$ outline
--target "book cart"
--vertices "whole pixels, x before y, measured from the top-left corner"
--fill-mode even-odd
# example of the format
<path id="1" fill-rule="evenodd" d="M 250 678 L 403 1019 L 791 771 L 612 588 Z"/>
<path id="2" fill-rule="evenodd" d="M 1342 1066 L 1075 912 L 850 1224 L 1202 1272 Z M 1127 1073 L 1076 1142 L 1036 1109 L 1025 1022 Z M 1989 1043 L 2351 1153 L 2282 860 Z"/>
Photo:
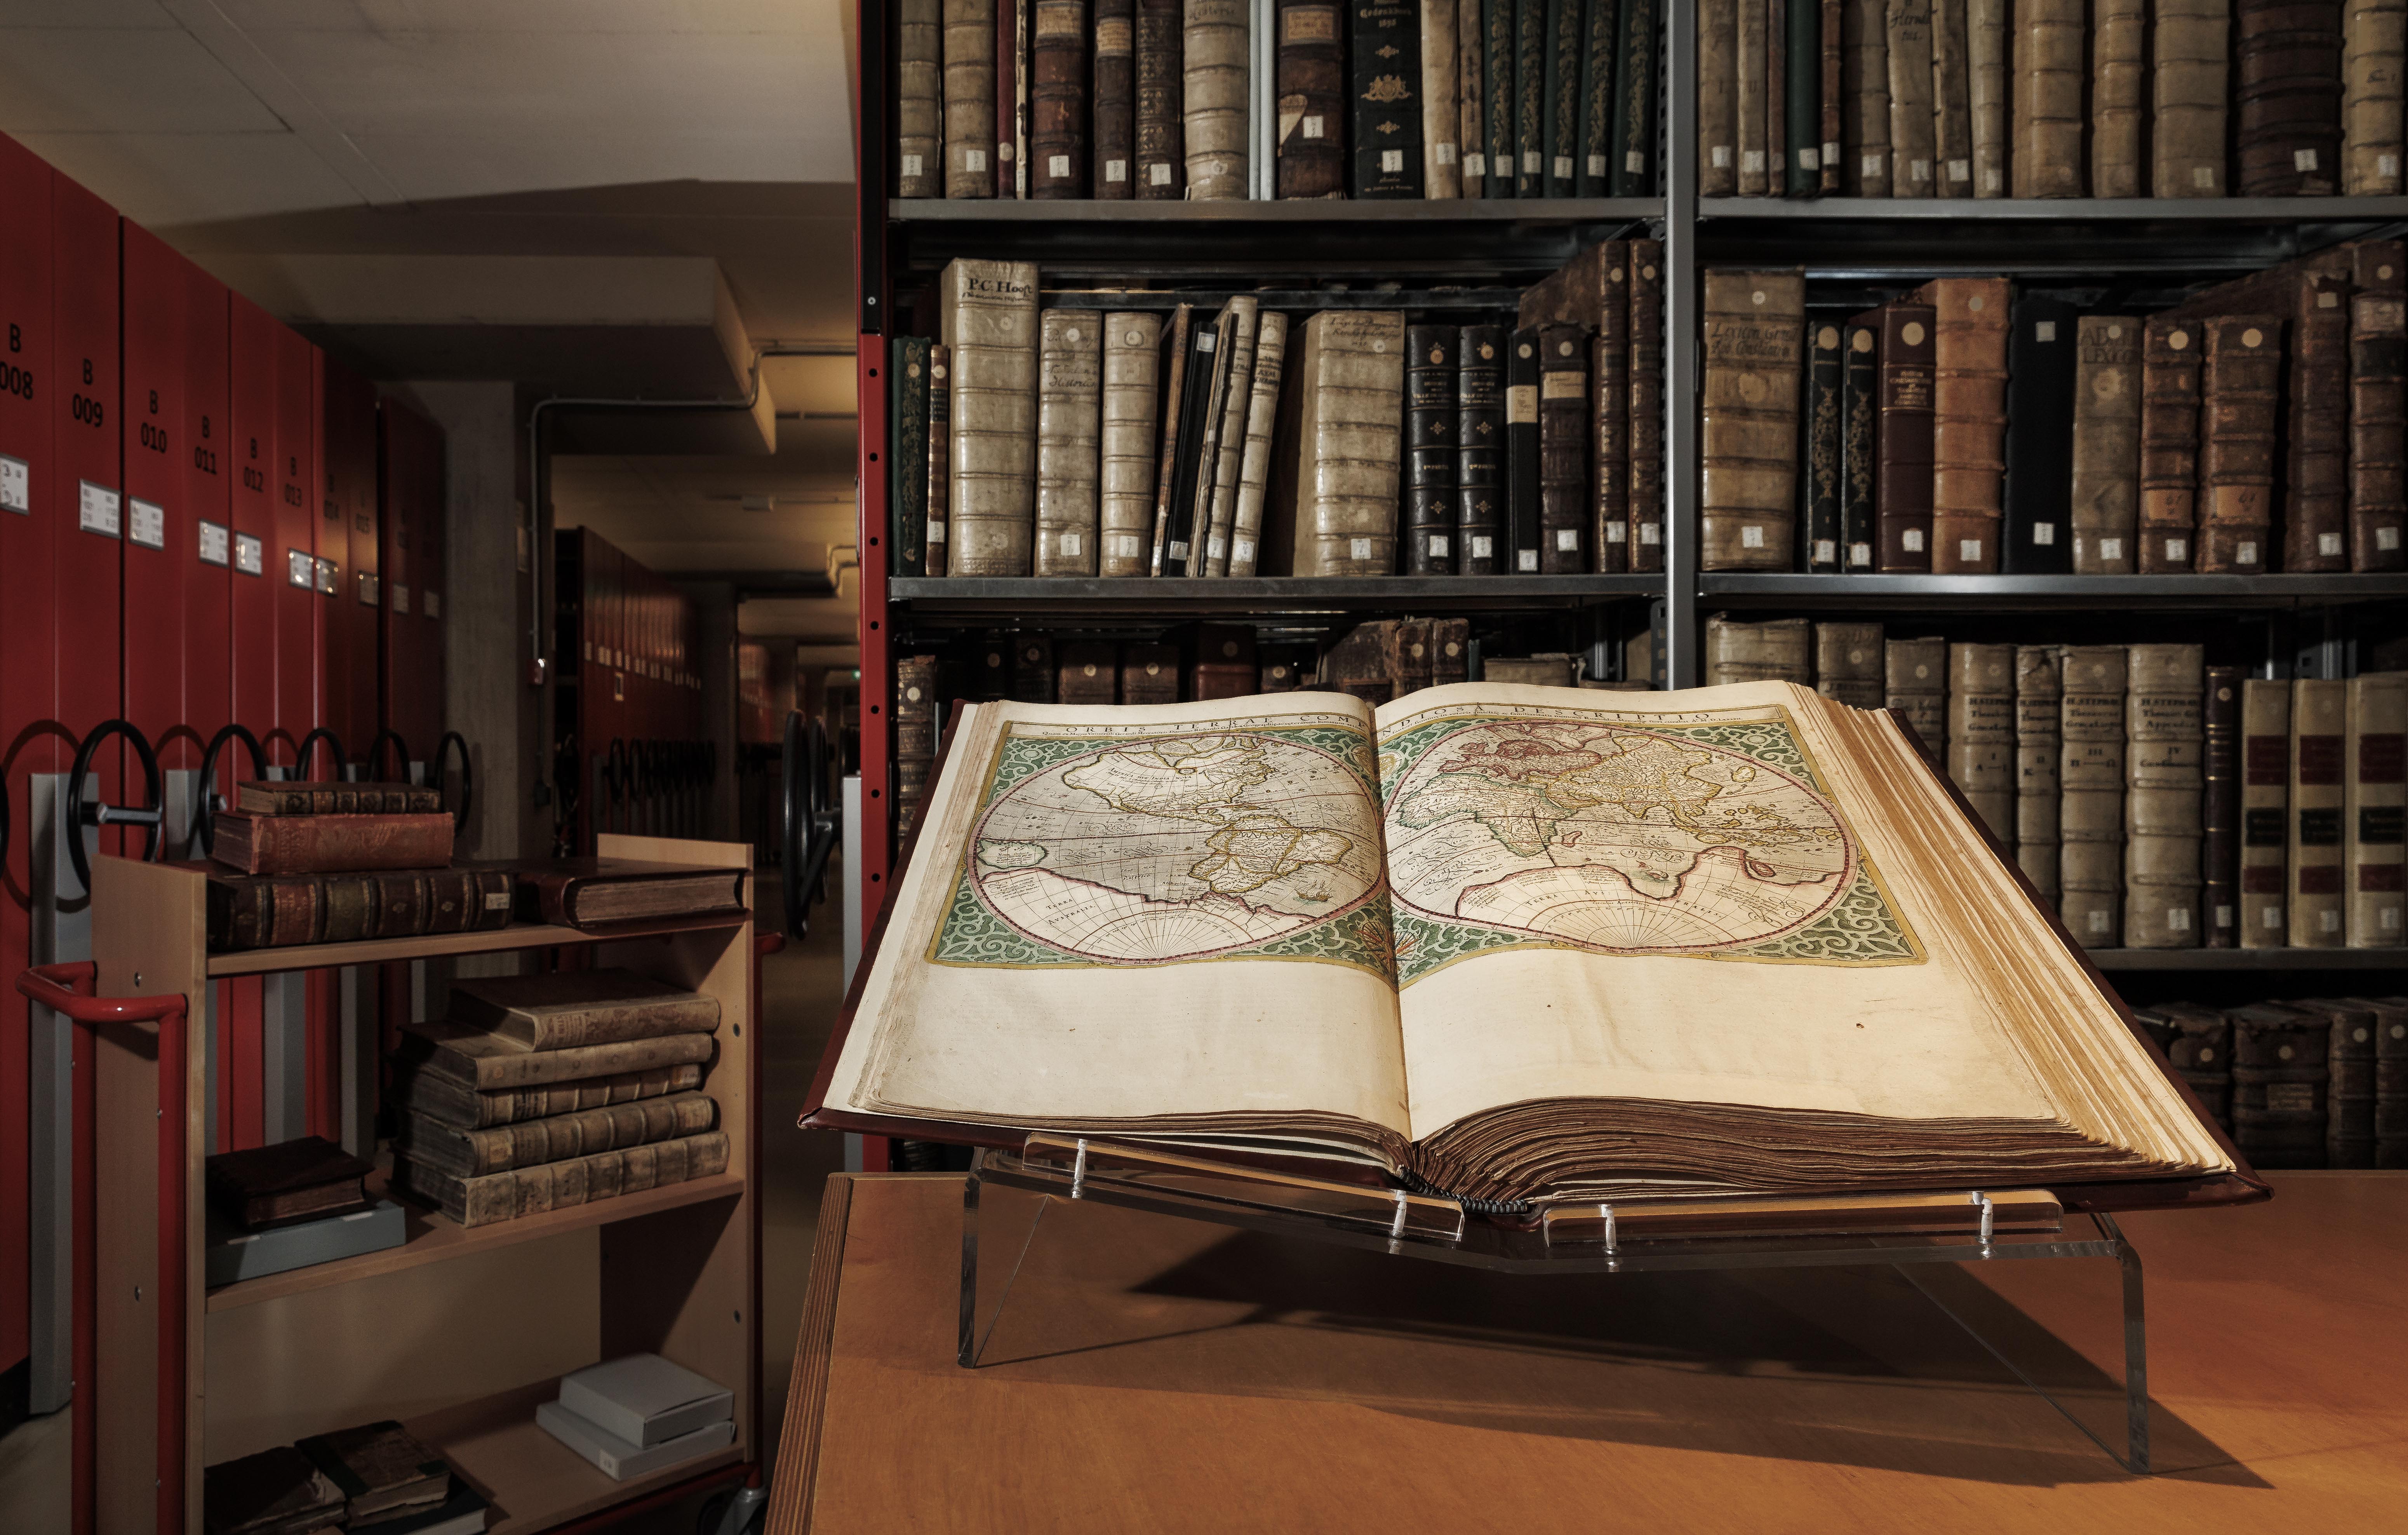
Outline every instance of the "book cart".
<path id="1" fill-rule="evenodd" d="M 115 857 L 93 859 L 93 962 L 27 971 L 18 985 L 32 999 L 71 1016 L 90 1041 L 77 1070 L 74 1496 L 77 1529 L 200 1535 L 204 1467 L 359 1422 L 396 1417 L 489 1499 L 493 1532 L 532 1532 L 685 1496 L 750 1475 L 759 1448 L 758 1068 L 752 1025 L 755 948 L 751 912 L 620 925 L 607 933 L 526 923 L 486 932 L 209 954 L 206 946 L 206 879 L 196 870 Z M 410 1205 L 403 1246 L 208 1289 L 204 1281 L 205 1053 L 196 1047 L 209 986 L 221 977 L 547 950 L 630 969 L 716 997 L 723 1020 L 707 1087 L 732 1144 L 728 1170 L 711 1177 L 471 1229 Z M 732 1387 L 737 1437 L 727 1448 L 650 1476 L 615 1482 L 538 1427 L 534 1414 L 566 1371 L 636 1350 L 654 1352 Z M 748 867 L 743 845 L 604 835 L 600 854 L 650 862 Z M 374 1040 L 344 1064 L 374 1079 Z M 382 1196 L 385 1167 L 368 1184 Z"/>

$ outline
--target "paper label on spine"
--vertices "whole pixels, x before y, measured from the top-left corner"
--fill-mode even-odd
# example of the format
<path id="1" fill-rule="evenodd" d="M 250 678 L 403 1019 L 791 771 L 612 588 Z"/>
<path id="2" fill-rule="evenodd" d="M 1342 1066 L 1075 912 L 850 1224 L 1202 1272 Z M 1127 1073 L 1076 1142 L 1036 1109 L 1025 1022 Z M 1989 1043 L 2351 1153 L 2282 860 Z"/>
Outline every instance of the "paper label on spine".
<path id="1" fill-rule="evenodd" d="M 982 149 L 968 149 L 963 151 L 966 171 L 973 173 L 983 172 L 988 168 L 986 153 Z"/>
<path id="2" fill-rule="evenodd" d="M 1349 559 L 1367 562 L 1374 557 L 1373 544 L 1374 540 L 1369 538 L 1354 538 L 1349 540 Z"/>
<path id="3" fill-rule="evenodd" d="M 1820 151 L 1811 147 L 1797 150 L 1798 165 L 1800 170 L 1819 171 L 1822 158 Z"/>
<path id="4" fill-rule="evenodd" d="M 900 156 L 901 175 L 906 178 L 917 178 L 924 174 L 923 165 L 924 157 L 918 154 L 905 153 Z"/>
<path id="5" fill-rule="evenodd" d="M 1058 537 L 1058 552 L 1067 557 L 1079 557 L 1082 552 L 1083 547 L 1082 537 L 1079 532 L 1063 532 Z"/>
<path id="6" fill-rule="evenodd" d="M 2401 528 L 2396 525 L 2380 527 L 2375 530 L 2375 542 L 2378 550 L 2387 552 L 2399 550 L 2401 545 Z"/>
<path id="7" fill-rule="evenodd" d="M 30 470 L 26 461 L 9 455 L 0 454 L 0 509 L 30 515 Z"/>
<path id="8" fill-rule="evenodd" d="M 1527 384 L 1510 386 L 1507 391 L 1507 420 L 1509 424 L 1533 423 L 1538 419 L 1538 388 Z"/>
<path id="9" fill-rule="evenodd" d="M 2318 554 L 2327 556 L 2338 555 L 2343 552 L 2343 538 L 2339 533 L 2320 533 L 2317 538 Z"/>
<path id="10" fill-rule="evenodd" d="M 1651 522 L 1638 524 L 1639 542 L 1642 545 L 1656 545 L 1661 542 L 1662 533 L 1659 524 Z"/>
<path id="11" fill-rule="evenodd" d="M 1814 539 L 1813 557 L 1816 564 L 1828 564 L 1837 563 L 1837 540 L 1828 539 Z"/>
<path id="12" fill-rule="evenodd" d="M 1523 162 L 1522 170 L 1525 175 L 1539 175 L 1541 171 L 1542 155 L 1541 151 L 1526 151 L 1523 154 Z"/>
<path id="13" fill-rule="evenodd" d="M 1869 543 L 1857 542 L 1850 545 L 1848 564 L 1852 567 L 1870 567 L 1873 563 L 1872 546 Z"/>
<path id="14" fill-rule="evenodd" d="M 1878 153 L 1866 153 L 1861 158 L 1861 174 L 1866 177 L 1877 177 L 1883 173 L 1884 167 L 1883 156 Z"/>
<path id="15" fill-rule="evenodd" d="M 1903 530 L 1901 537 L 1901 546 L 1908 552 L 1921 552 L 1927 545 L 1923 529 L 1911 529 Z"/>
<path id="16" fill-rule="evenodd" d="M 1233 538 L 1232 562 L 1251 561 L 1254 558 L 1256 551 L 1255 539 L 1240 536 Z"/>
<path id="17" fill-rule="evenodd" d="M 81 530 L 110 538 L 121 537 L 121 503 L 118 492 L 87 481 L 79 481 L 79 525 Z"/>
<path id="18" fill-rule="evenodd" d="M 1753 549 L 1760 549 L 1766 546 L 1763 526 L 1756 524 L 1747 524 L 1741 529 L 1741 544 L 1742 548 Z"/>
<path id="19" fill-rule="evenodd" d="M 1561 528 L 1556 530 L 1555 547 L 1558 552 L 1576 552 L 1580 546 L 1578 530 L 1571 528 Z"/>
<path id="20" fill-rule="evenodd" d="M 1982 558 L 1982 539 L 1960 539 L 1959 560 L 1966 563 L 1976 563 Z"/>
<path id="21" fill-rule="evenodd" d="M 1384 173 L 1398 173 L 1404 169 L 1404 151 L 1400 150 L 1384 150 L 1380 152 L 1380 168 Z"/>
<path id="22" fill-rule="evenodd" d="M 1168 162 L 1154 163 L 1148 167 L 1149 184 L 1156 186 L 1167 186 L 1172 183 L 1172 167 Z"/>
<path id="23" fill-rule="evenodd" d="M 1760 151 L 1743 151 L 1741 156 L 1741 169 L 1742 174 L 1761 174 L 1765 169 L 1765 152 Z"/>
<path id="24" fill-rule="evenodd" d="M 1440 534 L 1427 535 L 1426 543 L 1427 553 L 1434 558 L 1443 558 L 1449 554 L 1451 547 L 1449 536 Z"/>
<path id="25" fill-rule="evenodd" d="M 2193 166 L 2192 177 L 2195 187 L 2202 189 L 2211 189 L 2214 187 L 2216 179 L 2214 169 L 2205 165 Z"/>
<path id="26" fill-rule="evenodd" d="M 1946 177 L 1952 183 L 1971 180 L 1971 165 L 1968 160 L 1950 160 L 1945 163 Z"/>
<path id="27" fill-rule="evenodd" d="M 1732 163 L 1732 148 L 1726 145 L 1710 146 L 1710 158 L 1713 167 L 1719 169 L 1730 169 Z"/>
<path id="28" fill-rule="evenodd" d="M 1326 119 L 1320 115 L 1304 115 L 1299 118 L 1298 130 L 1301 137 L 1310 140 L 1319 140 L 1325 137 Z"/>
<path id="29" fill-rule="evenodd" d="M 1440 165 L 1447 165 L 1456 164 L 1456 147 L 1454 143 L 1442 143 L 1433 145 L 1433 152 L 1435 163 Z"/>
<path id="30" fill-rule="evenodd" d="M 2311 148 L 2295 151 L 2293 155 L 2295 171 L 2311 172 L 2317 169 L 2318 159 L 2316 151 Z"/>
<path id="31" fill-rule="evenodd" d="M 243 574 L 255 577 L 265 576 L 265 541 L 250 534 L 236 534 L 234 538 L 234 568 Z"/>
<path id="32" fill-rule="evenodd" d="M 2235 559 L 2237 564 L 2251 565 L 2258 562 L 2258 545 L 2254 541 L 2242 541 L 2236 545 Z M 2110 552 L 2110 557 L 2120 551 L 2120 540 L 2108 540 L 2116 547 Z"/>
<path id="33" fill-rule="evenodd" d="M 1632 151 L 1626 153 L 1625 168 L 1627 173 L 1637 175 L 1645 173 L 1647 166 L 1646 155 L 1641 151 Z"/>
<path id="34" fill-rule="evenodd" d="M 1119 159 L 1107 160 L 1104 165 L 1104 180 L 1108 183 L 1119 184 L 1127 180 L 1127 161 Z"/>
<path id="35" fill-rule="evenodd" d="M 1607 157 L 1601 154 L 1594 154 L 1585 157 L 1585 174 L 1591 177 L 1602 177 L 1608 174 Z"/>
<path id="36" fill-rule="evenodd" d="M 140 546 L 162 551 L 165 548 L 165 509 L 159 505 L 136 498 L 131 501 L 129 509 L 130 517 L 129 537 L 131 541 Z"/>
<path id="37" fill-rule="evenodd" d="M 2102 538 L 2100 541 L 2100 557 L 2108 561 L 2123 558 L 2123 540 L 2119 538 Z"/>
<path id="38" fill-rule="evenodd" d="M 1280 11 L 1282 40 L 1288 43 L 1335 41 L 1338 35 L 1338 7 L 1332 6 L 1289 6 Z"/>
<path id="39" fill-rule="evenodd" d="M 1928 160 L 1915 159 L 1909 162 L 1910 180 L 1915 182 L 1926 182 L 1931 179 L 1932 165 Z"/>
<path id="40" fill-rule="evenodd" d="M 1470 538 L 1470 554 L 1472 558 L 1483 559 L 1493 557 L 1494 552 L 1494 540 L 1492 537 L 1484 535 L 1475 535 Z"/>
<path id="41" fill-rule="evenodd" d="M 2176 562 L 2185 561 L 2188 558 L 2187 538 L 2170 538 L 2165 540 L 2166 556 L 2169 561 Z"/>
<path id="42" fill-rule="evenodd" d="M 933 545 L 940 545 L 946 543 L 946 535 L 947 524 L 942 520 L 931 519 L 926 525 L 926 543 Z"/>
<path id="43" fill-rule="evenodd" d="M 1584 370 L 1550 371 L 1542 376 L 1540 396 L 1543 399 L 1584 399 L 1587 395 L 1587 375 Z"/>
<path id="44" fill-rule="evenodd" d="M 1567 155 L 1554 156 L 1552 173 L 1558 179 L 1570 178 L 1573 174 L 1573 162 L 1571 157 Z"/>
<path id="45" fill-rule="evenodd" d="M 2036 523 L 2032 528 L 2032 543 L 2037 546 L 2053 546 L 2056 541 L 2057 525 L 2052 522 Z"/>
<path id="46" fill-rule="evenodd" d="M 1466 153 L 1463 159 L 1464 171 L 1468 175 L 1485 178 L 1486 172 L 1486 155 L 1478 151 Z"/>
<path id="47" fill-rule="evenodd" d="M 1049 155 L 1047 165 L 1047 173 L 1050 178 L 1068 178 L 1070 174 L 1070 156 L 1058 155 Z"/>

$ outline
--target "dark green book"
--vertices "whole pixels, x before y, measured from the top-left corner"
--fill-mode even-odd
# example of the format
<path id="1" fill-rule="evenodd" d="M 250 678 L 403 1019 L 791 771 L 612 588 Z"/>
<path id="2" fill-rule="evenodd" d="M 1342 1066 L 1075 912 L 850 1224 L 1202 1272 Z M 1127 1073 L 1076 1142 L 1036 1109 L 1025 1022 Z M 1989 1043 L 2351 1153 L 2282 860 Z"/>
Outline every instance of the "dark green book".
<path id="1" fill-rule="evenodd" d="M 1841 411 L 1840 560 L 1843 574 L 1875 573 L 1878 425 L 1878 334 L 1873 326 L 1851 323 L 1842 327 Z"/>
<path id="2" fill-rule="evenodd" d="M 1813 196 L 1820 188 L 1822 107 L 1822 7 L 1817 0 L 1789 0 L 1785 18 L 1786 44 L 1785 81 L 1786 195 Z"/>
<path id="3" fill-rule="evenodd" d="M 1546 0 L 1515 0 L 1515 180 L 1518 197 L 1533 198 L 1544 195 L 1544 167 Z"/>
<path id="4" fill-rule="evenodd" d="M 1808 320 L 1806 390 L 1799 421 L 1804 443 L 1804 472 L 1799 476 L 1804 568 L 1812 572 L 1841 572 L 1842 385 L 1842 327 L 1837 321 Z"/>
<path id="5" fill-rule="evenodd" d="M 887 478 L 890 485 L 892 573 L 902 578 L 924 574 L 927 497 L 927 428 L 929 338 L 908 337 L 895 340 L 889 361 L 891 435 Z"/>
<path id="6" fill-rule="evenodd" d="M 1352 100 L 1350 194 L 1355 198 L 1421 198 L 1424 194 L 1422 91 L 1422 44 L 1419 9 L 1413 0 L 1350 0 L 1348 49 Z"/>
<path id="7" fill-rule="evenodd" d="M 1480 7 L 1483 29 L 1484 122 L 1487 140 L 1486 196 L 1509 199 L 1517 195 L 1517 90 L 1516 0 L 1469 0 Z"/>
<path id="8" fill-rule="evenodd" d="M 1583 0 L 1547 0 L 1542 114 L 1543 165 L 1543 195 L 1553 198 L 1570 197 L 1576 190 L 1576 158 L 1578 151 L 1580 60 L 1583 47 L 1585 17 Z"/>
<path id="9" fill-rule="evenodd" d="M 1660 32 L 1657 0 L 1623 0 L 1621 22 L 1623 42 L 1618 60 L 1612 195 L 1618 197 L 1652 196 L 1656 179 L 1658 51 Z"/>
<path id="10" fill-rule="evenodd" d="M 1579 90 L 1580 130 L 1574 192 L 1582 199 L 1608 196 L 1612 185 L 1611 154 L 1613 134 L 1613 85 L 1618 51 L 1619 0 L 1588 0 L 1584 8 Z"/>

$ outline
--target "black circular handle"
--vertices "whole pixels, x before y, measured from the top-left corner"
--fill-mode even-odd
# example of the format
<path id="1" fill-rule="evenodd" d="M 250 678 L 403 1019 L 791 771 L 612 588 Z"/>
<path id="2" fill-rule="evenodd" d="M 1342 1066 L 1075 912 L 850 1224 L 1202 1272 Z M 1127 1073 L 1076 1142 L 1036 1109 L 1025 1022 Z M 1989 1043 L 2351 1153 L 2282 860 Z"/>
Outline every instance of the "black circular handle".
<path id="1" fill-rule="evenodd" d="M 268 776 L 265 752 L 255 735 L 240 724 L 229 724 L 219 730 L 208 743 L 202 758 L 192 825 L 187 835 L 187 845 L 197 845 L 204 859 L 211 855 L 213 841 L 213 812 L 225 803 L 215 794 L 216 765 L 220 751 L 230 741 L 240 741 L 249 751 L 253 781 L 263 781 Z"/>
<path id="2" fill-rule="evenodd" d="M 7 796 L 5 772 L 0 772 L 0 868 L 5 868 L 13 838 L 13 811 Z"/>
<path id="3" fill-rule="evenodd" d="M 378 773 L 385 748 L 390 744 L 393 751 L 395 771 L 382 782 L 407 782 L 408 774 L 409 754 L 405 739 L 394 730 L 389 727 L 379 730 L 364 760 L 366 772 L 374 779 Z"/>
<path id="4" fill-rule="evenodd" d="M 626 746 L 623 738 L 612 738 L 606 749 L 603 772 L 611 803 L 615 806 L 624 805 L 628 794 L 628 769 Z"/>
<path id="5" fill-rule="evenodd" d="M 80 885 L 88 895 L 91 888 L 91 870 L 80 832 L 83 825 L 105 825 L 113 823 L 145 825 L 144 861 L 158 861 L 164 821 L 164 783 L 156 754 L 145 734 L 124 719 L 112 719 L 94 728 L 81 741 L 70 773 L 66 803 L 69 855 Z M 133 744 L 143 769 L 147 793 L 145 805 L 130 807 L 84 802 L 83 784 L 99 747 L 111 737 L 122 735 Z"/>
<path id="6" fill-rule="evenodd" d="M 798 941 L 808 936 L 808 904 L 825 898 L 824 871 L 841 835 L 840 816 L 830 779 L 832 746 L 823 723 L 796 711 L 789 714 L 784 732 L 781 768 L 781 864 L 787 936 Z"/>
<path id="7" fill-rule="evenodd" d="M 464 736 L 456 731 L 446 731 L 440 739 L 431 770 L 440 797 L 446 781 L 445 765 L 449 754 L 456 749 L 460 770 L 461 789 L 459 805 L 453 811 L 455 833 L 467 824 L 473 803 L 474 781 L 469 751 Z"/>
<path id="8" fill-rule="evenodd" d="M 334 759 L 336 775 L 339 776 L 346 758 L 346 753 L 338 738 L 328 727 L 319 726 L 310 730 L 300 741 L 293 775 L 296 782 L 308 782 L 317 742 L 322 739 L 328 744 Z"/>

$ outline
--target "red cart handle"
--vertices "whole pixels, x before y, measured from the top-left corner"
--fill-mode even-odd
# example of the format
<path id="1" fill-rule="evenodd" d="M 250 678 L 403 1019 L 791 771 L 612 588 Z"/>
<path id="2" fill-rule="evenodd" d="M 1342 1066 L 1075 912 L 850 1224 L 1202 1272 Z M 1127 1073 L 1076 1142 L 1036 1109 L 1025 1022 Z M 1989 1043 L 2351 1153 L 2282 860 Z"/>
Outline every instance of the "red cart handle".
<path id="1" fill-rule="evenodd" d="M 187 1003 L 182 994 L 166 994 L 152 997 L 98 998 L 92 994 L 96 983 L 96 964 L 89 960 L 31 967 L 16 977 L 16 990 L 27 998 L 89 1026 L 116 1022 L 157 1022 L 185 1013 Z"/>

